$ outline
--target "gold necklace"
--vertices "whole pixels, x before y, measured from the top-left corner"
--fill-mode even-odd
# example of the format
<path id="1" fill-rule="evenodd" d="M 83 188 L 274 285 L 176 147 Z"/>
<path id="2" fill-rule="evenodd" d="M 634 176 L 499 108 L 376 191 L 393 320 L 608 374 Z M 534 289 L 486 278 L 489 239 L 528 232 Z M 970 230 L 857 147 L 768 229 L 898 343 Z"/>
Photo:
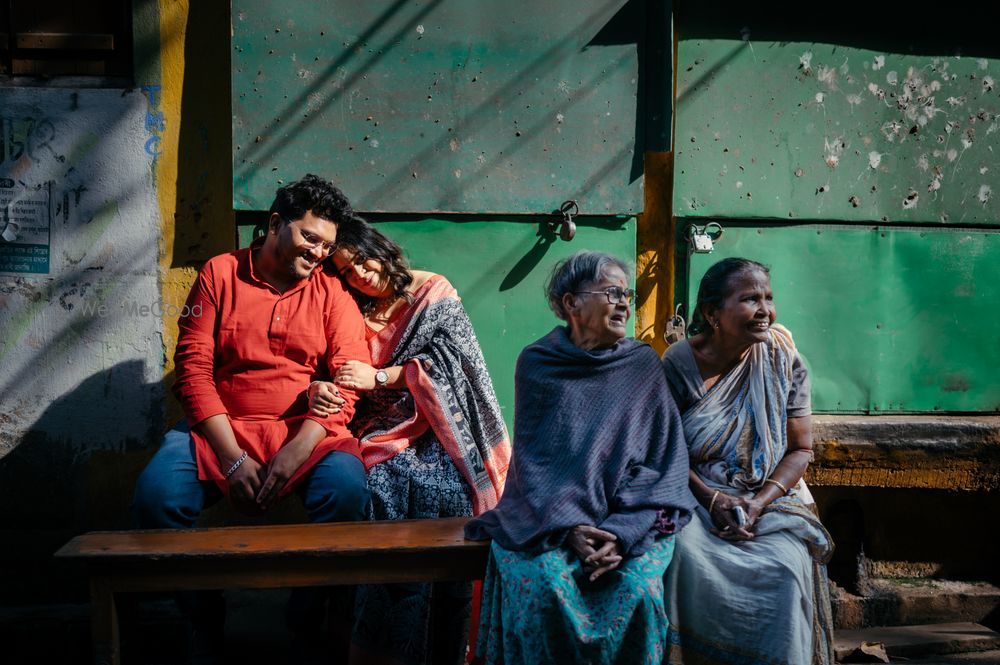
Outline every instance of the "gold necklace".
<path id="1" fill-rule="evenodd" d="M 385 314 L 399 298 L 399 296 L 394 294 L 391 296 L 383 298 L 376 301 L 376 304 L 371 313 L 372 317 L 380 315 L 385 319 Z"/>

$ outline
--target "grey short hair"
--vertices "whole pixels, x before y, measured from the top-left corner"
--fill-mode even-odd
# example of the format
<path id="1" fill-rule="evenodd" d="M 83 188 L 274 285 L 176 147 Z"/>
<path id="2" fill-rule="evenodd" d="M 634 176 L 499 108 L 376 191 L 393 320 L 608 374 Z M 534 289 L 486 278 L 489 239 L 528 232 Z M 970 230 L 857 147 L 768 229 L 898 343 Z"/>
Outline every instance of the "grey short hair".
<path id="1" fill-rule="evenodd" d="M 624 261 L 607 253 L 594 251 L 580 251 L 556 263 L 545 287 L 547 299 L 550 307 L 557 317 L 567 321 L 567 314 L 561 301 L 565 294 L 587 289 L 587 287 L 600 280 L 605 269 L 611 266 L 619 267 L 627 278 L 631 269 Z"/>

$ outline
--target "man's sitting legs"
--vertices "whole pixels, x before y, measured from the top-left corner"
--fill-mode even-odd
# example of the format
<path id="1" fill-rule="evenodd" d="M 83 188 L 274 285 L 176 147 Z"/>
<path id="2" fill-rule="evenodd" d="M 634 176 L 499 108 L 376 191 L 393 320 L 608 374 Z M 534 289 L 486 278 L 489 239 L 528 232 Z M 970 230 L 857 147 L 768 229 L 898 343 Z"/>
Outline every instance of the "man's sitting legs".
<path id="1" fill-rule="evenodd" d="M 304 480 L 301 494 L 306 513 L 310 522 L 319 523 L 367 520 L 367 509 L 370 496 L 364 464 L 356 457 L 348 453 L 335 451 L 327 455 L 319 461 Z"/>
<path id="2" fill-rule="evenodd" d="M 221 492 L 214 483 L 198 480 L 198 474 L 194 443 L 186 423 L 181 423 L 165 435 L 159 449 L 138 478 L 133 505 L 133 517 L 136 528 L 190 528 L 194 526 L 203 509 L 222 498 Z"/>

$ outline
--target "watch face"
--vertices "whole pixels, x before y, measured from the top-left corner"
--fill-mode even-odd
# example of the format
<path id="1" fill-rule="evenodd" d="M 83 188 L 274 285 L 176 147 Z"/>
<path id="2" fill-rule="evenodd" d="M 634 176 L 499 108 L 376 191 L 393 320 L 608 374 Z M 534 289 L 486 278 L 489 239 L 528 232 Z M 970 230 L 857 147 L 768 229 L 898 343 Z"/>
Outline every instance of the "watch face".
<path id="1" fill-rule="evenodd" d="M 376 372 L 375 377 L 376 382 L 381 385 L 386 383 L 388 380 L 388 374 L 384 370 L 380 370 Z"/>

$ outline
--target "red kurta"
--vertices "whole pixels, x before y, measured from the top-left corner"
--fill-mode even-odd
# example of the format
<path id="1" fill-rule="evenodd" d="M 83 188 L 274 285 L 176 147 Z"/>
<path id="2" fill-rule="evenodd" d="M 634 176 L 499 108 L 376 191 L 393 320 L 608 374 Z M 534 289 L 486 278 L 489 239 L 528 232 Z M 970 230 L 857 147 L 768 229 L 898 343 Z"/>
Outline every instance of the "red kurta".
<path id="1" fill-rule="evenodd" d="M 187 300 L 187 310 L 179 321 L 179 337 L 175 355 L 176 377 L 174 389 L 192 428 L 212 415 L 228 414 L 238 445 L 259 463 L 264 464 L 295 434 L 306 417 L 326 427 L 327 435 L 282 490 L 285 494 L 320 458 L 337 449 L 360 457 L 357 441 L 347 428 L 358 395 L 341 387 L 340 394 L 347 401 L 340 412 L 325 418 L 309 415 L 305 390 L 313 379 L 329 380 L 346 360 L 370 361 L 363 320 L 355 302 L 332 271 L 317 270 L 282 294 L 254 274 L 251 250 L 262 244 L 259 240 L 250 247 L 212 258 L 202 268 Z M 193 429 L 200 480 L 215 480 L 225 492 L 227 486 L 218 459 L 206 438 Z"/>

